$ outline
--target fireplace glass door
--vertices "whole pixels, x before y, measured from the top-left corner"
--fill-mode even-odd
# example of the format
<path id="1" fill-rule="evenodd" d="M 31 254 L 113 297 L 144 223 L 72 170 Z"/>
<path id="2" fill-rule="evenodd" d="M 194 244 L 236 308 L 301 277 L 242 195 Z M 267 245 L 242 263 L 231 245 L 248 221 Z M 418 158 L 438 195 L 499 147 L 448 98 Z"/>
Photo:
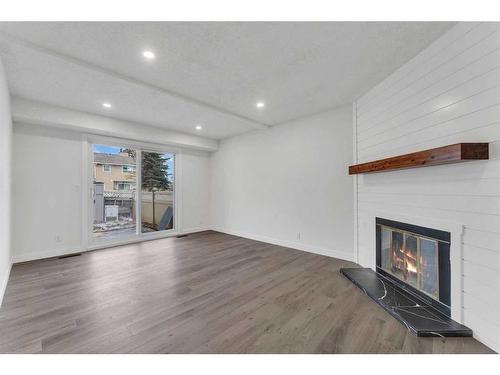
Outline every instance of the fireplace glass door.
<path id="1" fill-rule="evenodd" d="M 424 237 L 402 230 L 381 226 L 381 263 L 380 267 L 386 272 L 426 294 L 434 299 L 439 300 L 439 260 L 438 241 Z"/>

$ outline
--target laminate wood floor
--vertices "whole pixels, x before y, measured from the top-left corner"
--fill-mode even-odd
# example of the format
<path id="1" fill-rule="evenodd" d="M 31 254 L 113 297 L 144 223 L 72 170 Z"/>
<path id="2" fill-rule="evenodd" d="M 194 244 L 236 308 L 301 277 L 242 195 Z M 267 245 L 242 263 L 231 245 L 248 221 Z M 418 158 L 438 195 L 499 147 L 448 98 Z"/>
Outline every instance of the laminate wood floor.
<path id="1" fill-rule="evenodd" d="M 208 231 L 181 238 L 169 238 L 85 253 L 80 256 L 61 259 L 51 259 L 14 265 L 0 314 L 0 352 L 33 353 L 487 353 L 492 351 L 472 338 L 418 338 L 412 335 L 398 322 L 374 303 L 362 292 L 339 273 L 340 266 L 354 266 L 345 261 L 224 234 Z"/>

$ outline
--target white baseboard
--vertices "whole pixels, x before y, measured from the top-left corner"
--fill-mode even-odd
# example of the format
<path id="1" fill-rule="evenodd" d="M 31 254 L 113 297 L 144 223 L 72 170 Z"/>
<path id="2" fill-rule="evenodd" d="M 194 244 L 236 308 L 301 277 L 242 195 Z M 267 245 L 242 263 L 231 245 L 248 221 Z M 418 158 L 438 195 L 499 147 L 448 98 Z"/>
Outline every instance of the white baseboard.
<path id="1" fill-rule="evenodd" d="M 33 252 L 22 254 L 18 254 L 13 256 L 12 263 L 18 263 L 30 261 L 61 256 L 82 252 L 88 250 L 80 247 L 74 247 L 72 248 L 61 249 L 38 252 Z"/>
<path id="2" fill-rule="evenodd" d="M 164 238 L 181 235 L 189 234 L 203 231 L 212 230 L 228 234 L 264 242 L 308 252 L 354 262 L 355 261 L 354 250 L 351 254 L 336 250 L 299 242 L 282 240 L 270 237 L 236 231 L 228 230 L 223 228 L 207 226 L 202 227 L 192 228 L 162 236 L 139 238 L 135 238 L 129 241 L 118 243 L 113 243 L 90 246 L 86 248 L 82 247 L 76 247 L 38 252 L 34 252 L 14 255 L 12 259 L 12 263 L 17 263 L 43 259 L 67 255 L 75 253 L 101 249 L 109 247 L 118 246 Z"/>
<path id="3" fill-rule="evenodd" d="M 11 270 L 12 268 L 13 261 L 12 257 L 9 263 L 5 275 L 1 281 L 0 288 L 0 306 L 1 308 L 2 304 L 5 293 L 9 279 Z"/>
<path id="4" fill-rule="evenodd" d="M 281 246 L 303 251 L 317 254 L 340 259 L 348 261 L 355 262 L 354 248 L 352 254 L 332 249 L 309 244 L 305 244 L 300 242 L 282 240 L 265 236 L 224 229 L 225 228 L 213 227 L 212 230 L 228 234 L 237 236 Z"/>
<path id="5" fill-rule="evenodd" d="M 208 231 L 214 229 L 210 226 L 201 226 L 199 227 L 191 228 L 179 231 L 177 235 L 182 235 L 195 233 L 199 232 Z"/>
<path id="6" fill-rule="evenodd" d="M 102 249 L 110 247 L 120 246 L 147 241 L 171 237 L 204 231 L 213 229 L 209 226 L 201 226 L 203 227 L 192 228 L 173 233 L 169 233 L 164 235 L 158 234 L 160 235 L 149 237 L 139 237 L 119 243 L 104 243 L 96 245 L 90 245 L 87 247 L 74 247 L 62 249 L 26 253 L 14 255 L 12 259 L 12 263 L 18 263 L 49 258 L 67 255 L 82 252 Z"/>

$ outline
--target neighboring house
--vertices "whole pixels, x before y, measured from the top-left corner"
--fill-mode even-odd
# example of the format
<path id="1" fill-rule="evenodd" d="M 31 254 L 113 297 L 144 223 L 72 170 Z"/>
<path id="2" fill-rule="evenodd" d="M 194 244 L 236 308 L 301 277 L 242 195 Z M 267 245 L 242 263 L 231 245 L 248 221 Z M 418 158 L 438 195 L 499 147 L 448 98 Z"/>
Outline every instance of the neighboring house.
<path id="1" fill-rule="evenodd" d="M 133 219 L 134 205 L 134 195 L 132 191 L 136 188 L 135 176 L 136 172 L 136 162 L 134 158 L 129 156 L 128 153 L 123 152 L 118 154 L 94 153 L 93 169 L 94 185 L 94 223 L 97 224 L 108 221 L 123 220 L 127 221 Z"/>
<path id="2" fill-rule="evenodd" d="M 136 189 L 135 177 L 136 167 L 136 163 L 135 159 L 124 152 L 118 154 L 94 153 L 94 181 L 104 183 L 104 191 L 124 191 Z"/>
<path id="3" fill-rule="evenodd" d="M 94 224 L 99 224 L 118 221 L 125 225 L 129 225 L 134 216 L 136 193 L 132 190 L 136 190 L 136 160 L 124 152 L 117 154 L 98 153 L 94 152 L 93 170 L 94 184 Z M 164 214 L 169 207 L 173 207 L 173 190 L 152 192 L 143 190 L 140 194 L 141 204 L 141 218 L 143 225 L 151 231 L 161 222 Z M 101 226 L 93 231 L 100 233 L 109 229 Z M 171 229 L 174 222 L 170 222 L 165 229 Z M 119 228 L 115 225 L 114 229 Z"/>

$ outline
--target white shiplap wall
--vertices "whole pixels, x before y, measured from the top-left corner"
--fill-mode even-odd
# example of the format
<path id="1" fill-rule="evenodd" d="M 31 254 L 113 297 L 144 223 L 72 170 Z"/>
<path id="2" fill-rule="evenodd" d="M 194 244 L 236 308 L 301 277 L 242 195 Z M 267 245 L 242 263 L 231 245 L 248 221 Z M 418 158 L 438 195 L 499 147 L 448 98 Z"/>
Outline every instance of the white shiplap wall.
<path id="1" fill-rule="evenodd" d="M 358 100 L 355 104 L 356 157 L 359 163 L 459 142 L 490 142 L 490 160 L 372 174 L 359 175 L 357 184 L 358 246 L 359 263 L 373 268 L 375 264 L 375 212 L 383 211 L 456 223 L 464 226 L 463 245 L 463 321 L 474 330 L 476 338 L 500 352 L 500 23 L 459 23 L 410 61 Z"/>

